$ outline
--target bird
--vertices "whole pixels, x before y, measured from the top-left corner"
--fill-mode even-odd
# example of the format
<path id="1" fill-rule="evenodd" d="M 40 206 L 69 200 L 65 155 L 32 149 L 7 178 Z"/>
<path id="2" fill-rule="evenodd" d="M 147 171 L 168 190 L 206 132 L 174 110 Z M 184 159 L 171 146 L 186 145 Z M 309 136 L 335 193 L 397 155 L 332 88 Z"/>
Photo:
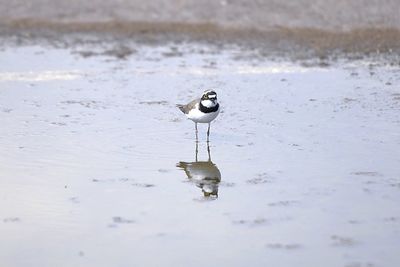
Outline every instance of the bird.
<path id="1" fill-rule="evenodd" d="M 220 111 L 220 106 L 217 99 L 217 93 L 213 90 L 207 90 L 203 92 L 202 97 L 192 101 L 185 105 L 179 104 L 177 106 L 187 117 L 187 118 L 191 120 L 195 123 L 196 139 L 197 142 L 198 138 L 198 134 L 197 123 L 208 123 L 207 138 L 207 142 L 209 142 L 210 129 L 210 125 L 213 120 L 217 117 Z"/>

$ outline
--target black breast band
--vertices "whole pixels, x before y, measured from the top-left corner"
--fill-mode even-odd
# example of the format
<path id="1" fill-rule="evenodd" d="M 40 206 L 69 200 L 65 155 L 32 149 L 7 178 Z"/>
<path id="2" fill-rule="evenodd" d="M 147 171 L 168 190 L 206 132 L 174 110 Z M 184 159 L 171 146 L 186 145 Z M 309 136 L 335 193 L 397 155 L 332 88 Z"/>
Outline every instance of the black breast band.
<path id="1" fill-rule="evenodd" d="M 218 111 L 219 107 L 219 103 L 217 103 L 217 105 L 213 107 L 207 108 L 209 107 L 205 107 L 204 104 L 203 106 L 200 100 L 199 108 L 201 112 L 206 113 L 210 113 Z"/>

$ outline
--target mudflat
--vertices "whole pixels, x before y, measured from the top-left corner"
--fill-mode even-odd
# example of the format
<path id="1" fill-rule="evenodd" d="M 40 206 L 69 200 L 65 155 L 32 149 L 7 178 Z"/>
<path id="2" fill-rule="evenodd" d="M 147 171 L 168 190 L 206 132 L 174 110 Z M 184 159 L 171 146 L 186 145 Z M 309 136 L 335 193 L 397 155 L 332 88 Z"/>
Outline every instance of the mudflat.
<path id="1" fill-rule="evenodd" d="M 130 12 L 136 1 L 117 1 L 114 7 L 100 8 L 109 2 L 97 1 L 96 13 L 84 8 L 73 17 L 69 6 L 61 10 L 58 1 L 52 1 L 45 9 L 28 14 L 23 3 L 10 16 L 0 18 L 0 260 L 3 266 L 302 266 L 398 266 L 400 238 L 400 74 L 397 50 L 397 18 L 390 15 L 393 9 L 373 9 L 379 19 L 384 11 L 388 16 L 377 29 L 359 28 L 353 21 L 374 20 L 374 16 L 341 23 L 349 26 L 347 31 L 328 26 L 301 29 L 287 25 L 287 29 L 259 29 L 243 22 L 252 29 L 229 29 L 223 22 L 204 24 L 194 10 L 205 10 L 211 6 L 188 7 L 188 23 L 180 12 L 175 21 L 165 17 L 138 23 L 141 17 L 122 23 L 123 6 Z M 210 143 L 206 142 L 207 125 L 199 125 L 199 143 L 195 142 L 194 124 L 185 118 L 175 105 L 199 97 L 204 89 L 216 89 L 222 111 L 211 127 Z M 367 45 L 354 33 L 361 32 L 372 34 L 386 32 L 380 47 L 376 37 Z M 267 1 L 274 11 L 263 20 L 271 20 L 279 8 L 288 13 L 288 4 L 279 7 L 276 1 Z M 220 1 L 219 5 L 240 11 L 238 1 Z M 115 11 L 117 21 L 101 21 L 111 10 Z M 322 1 L 313 1 L 317 4 L 310 12 L 319 12 Z M 82 15 L 91 13 L 96 18 L 85 22 Z M 307 21 L 299 17 L 299 23 L 308 27 Z M 348 42 L 339 36 L 350 36 L 352 41 Z M 158 11 L 158 5 L 145 9 Z M 71 1 L 72 9 L 79 2 Z"/>

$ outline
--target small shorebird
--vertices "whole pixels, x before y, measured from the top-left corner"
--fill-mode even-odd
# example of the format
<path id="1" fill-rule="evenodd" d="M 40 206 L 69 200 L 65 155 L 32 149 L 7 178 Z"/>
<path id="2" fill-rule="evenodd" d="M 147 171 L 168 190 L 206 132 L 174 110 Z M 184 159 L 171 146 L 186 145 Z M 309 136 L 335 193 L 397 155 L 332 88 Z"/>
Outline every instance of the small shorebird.
<path id="1" fill-rule="evenodd" d="M 217 100 L 217 95 L 215 91 L 211 90 L 205 90 L 201 98 L 196 99 L 185 105 L 176 105 L 187 117 L 189 119 L 195 122 L 196 138 L 196 142 L 198 139 L 198 134 L 197 123 L 208 123 L 207 142 L 209 141 L 210 129 L 210 124 L 218 115 L 220 111 L 220 106 Z"/>

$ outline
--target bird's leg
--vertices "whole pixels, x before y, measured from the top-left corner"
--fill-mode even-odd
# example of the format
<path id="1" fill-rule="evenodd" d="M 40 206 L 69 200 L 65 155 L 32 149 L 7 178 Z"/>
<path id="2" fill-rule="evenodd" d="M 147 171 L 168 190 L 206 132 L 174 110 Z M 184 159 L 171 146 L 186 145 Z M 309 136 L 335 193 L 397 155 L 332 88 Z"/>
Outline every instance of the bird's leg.
<path id="1" fill-rule="evenodd" d="M 195 126 L 196 140 L 196 144 L 198 141 L 198 133 L 197 122 L 195 122 Z"/>
<path id="2" fill-rule="evenodd" d="M 208 127 L 207 136 L 207 142 L 209 142 L 210 128 L 210 123 L 208 123 Z"/>
<path id="3" fill-rule="evenodd" d="M 209 143 L 210 142 L 207 142 L 207 146 L 208 156 L 208 161 L 211 162 L 210 148 Z"/>
<path id="4" fill-rule="evenodd" d="M 196 145 L 195 154 L 196 152 L 195 157 L 195 161 L 198 162 L 198 142 L 196 142 Z"/>

